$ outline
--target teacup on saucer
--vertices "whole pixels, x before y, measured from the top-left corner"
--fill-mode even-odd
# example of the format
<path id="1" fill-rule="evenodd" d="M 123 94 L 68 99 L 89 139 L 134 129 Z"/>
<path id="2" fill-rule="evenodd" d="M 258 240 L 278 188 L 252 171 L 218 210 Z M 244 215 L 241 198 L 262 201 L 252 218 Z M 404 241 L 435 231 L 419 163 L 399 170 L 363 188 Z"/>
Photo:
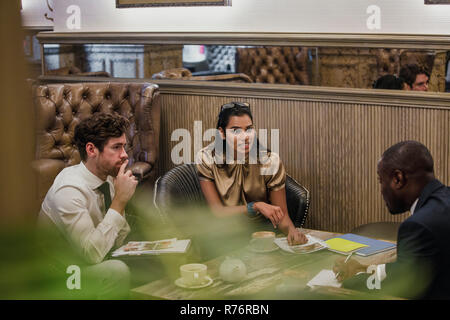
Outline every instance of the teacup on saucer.
<path id="1" fill-rule="evenodd" d="M 250 248 L 254 250 L 255 251 L 263 252 L 272 251 L 279 247 L 274 243 L 275 237 L 275 233 L 270 231 L 257 231 L 259 232 L 255 232 L 252 234 L 252 238 L 250 241 Z"/>
<path id="2" fill-rule="evenodd" d="M 183 288 L 190 289 L 198 289 L 206 287 L 212 284 L 213 283 L 213 279 L 211 277 L 207 276 L 206 275 L 202 283 L 196 284 L 190 284 L 186 283 L 183 277 L 181 277 L 176 280 L 175 281 L 175 285 L 176 285 Z"/>
<path id="3" fill-rule="evenodd" d="M 247 248 L 251 251 L 257 253 L 267 253 L 275 251 L 279 249 L 279 247 L 275 244 L 272 246 L 264 249 L 260 249 L 256 247 L 255 247 L 250 244 Z"/>

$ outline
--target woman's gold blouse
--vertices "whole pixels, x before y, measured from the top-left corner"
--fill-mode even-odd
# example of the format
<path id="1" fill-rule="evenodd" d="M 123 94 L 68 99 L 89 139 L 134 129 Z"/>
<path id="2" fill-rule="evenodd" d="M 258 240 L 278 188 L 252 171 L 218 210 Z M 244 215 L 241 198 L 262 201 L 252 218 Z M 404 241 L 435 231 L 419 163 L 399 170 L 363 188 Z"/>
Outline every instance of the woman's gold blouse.
<path id="1" fill-rule="evenodd" d="M 196 166 L 198 171 L 199 179 L 204 180 L 214 181 L 216 187 L 223 204 L 229 206 L 245 205 L 250 202 L 259 201 L 269 202 L 269 192 L 279 190 L 285 187 L 286 174 L 284 166 L 277 153 L 269 152 L 263 163 L 251 164 L 216 164 L 214 160 L 213 149 L 206 147 L 198 152 Z"/>

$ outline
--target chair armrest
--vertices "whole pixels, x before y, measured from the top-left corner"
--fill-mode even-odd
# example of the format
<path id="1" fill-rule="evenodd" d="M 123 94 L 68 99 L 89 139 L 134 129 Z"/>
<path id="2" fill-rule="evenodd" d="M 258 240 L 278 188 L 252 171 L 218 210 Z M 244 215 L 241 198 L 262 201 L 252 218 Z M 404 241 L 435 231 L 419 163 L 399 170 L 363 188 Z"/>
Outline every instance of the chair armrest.
<path id="1" fill-rule="evenodd" d="M 243 73 L 237 73 L 235 74 L 229 74 L 213 75 L 197 76 L 193 76 L 189 77 L 190 80 L 211 81 L 231 81 L 238 82 L 251 83 L 253 82 L 251 78 L 247 75 Z"/>

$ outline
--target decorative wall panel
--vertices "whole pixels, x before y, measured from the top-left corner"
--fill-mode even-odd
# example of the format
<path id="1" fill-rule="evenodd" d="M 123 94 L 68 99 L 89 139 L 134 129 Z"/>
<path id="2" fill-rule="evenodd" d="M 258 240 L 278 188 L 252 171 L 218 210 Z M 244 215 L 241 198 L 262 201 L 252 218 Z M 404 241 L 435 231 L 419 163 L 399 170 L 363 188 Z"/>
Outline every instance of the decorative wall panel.
<path id="1" fill-rule="evenodd" d="M 382 199 L 376 173 L 377 162 L 384 149 L 399 141 L 412 139 L 420 141 L 428 147 L 434 157 L 436 176 L 447 185 L 450 181 L 450 108 L 427 105 L 425 95 L 415 103 L 396 105 L 395 101 L 401 100 L 386 98 L 384 103 L 371 99 L 366 102 L 355 94 L 349 93 L 348 99 L 332 99 L 319 94 L 306 94 L 304 98 L 281 95 L 277 98 L 272 97 L 258 97 L 240 92 L 233 93 L 229 90 L 222 94 L 204 89 L 201 93 L 189 94 L 181 94 L 176 90 L 165 90 L 165 84 L 161 84 L 162 102 L 160 164 L 161 174 L 175 166 L 171 161 L 170 152 L 179 141 L 171 141 L 171 134 L 175 129 L 182 128 L 189 130 L 193 138 L 194 121 L 202 121 L 202 132 L 209 128 L 215 128 L 217 114 L 221 104 L 230 101 L 245 101 L 250 103 L 257 128 L 280 129 L 280 154 L 289 174 L 311 191 L 311 210 L 305 227 L 340 232 L 347 232 L 361 224 L 380 221 L 401 221 L 407 217 L 408 213 L 393 217 L 389 214 Z"/>

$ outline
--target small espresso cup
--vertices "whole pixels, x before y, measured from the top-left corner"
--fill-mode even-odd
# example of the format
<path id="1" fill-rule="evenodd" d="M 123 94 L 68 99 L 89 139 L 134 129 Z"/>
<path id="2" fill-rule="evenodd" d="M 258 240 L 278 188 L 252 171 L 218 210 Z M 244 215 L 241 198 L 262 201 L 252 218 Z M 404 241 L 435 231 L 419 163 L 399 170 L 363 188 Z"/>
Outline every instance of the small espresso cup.
<path id="1" fill-rule="evenodd" d="M 252 238 L 250 242 L 251 247 L 257 250 L 261 250 L 261 251 L 273 249 L 274 247 L 275 233 L 270 231 L 259 231 L 252 234 Z"/>
<path id="2" fill-rule="evenodd" d="M 200 285 L 204 283 L 206 281 L 207 271 L 207 266 L 204 264 L 194 263 L 190 263 L 192 264 L 187 264 L 180 266 L 180 273 L 184 283 L 190 286 Z"/>

